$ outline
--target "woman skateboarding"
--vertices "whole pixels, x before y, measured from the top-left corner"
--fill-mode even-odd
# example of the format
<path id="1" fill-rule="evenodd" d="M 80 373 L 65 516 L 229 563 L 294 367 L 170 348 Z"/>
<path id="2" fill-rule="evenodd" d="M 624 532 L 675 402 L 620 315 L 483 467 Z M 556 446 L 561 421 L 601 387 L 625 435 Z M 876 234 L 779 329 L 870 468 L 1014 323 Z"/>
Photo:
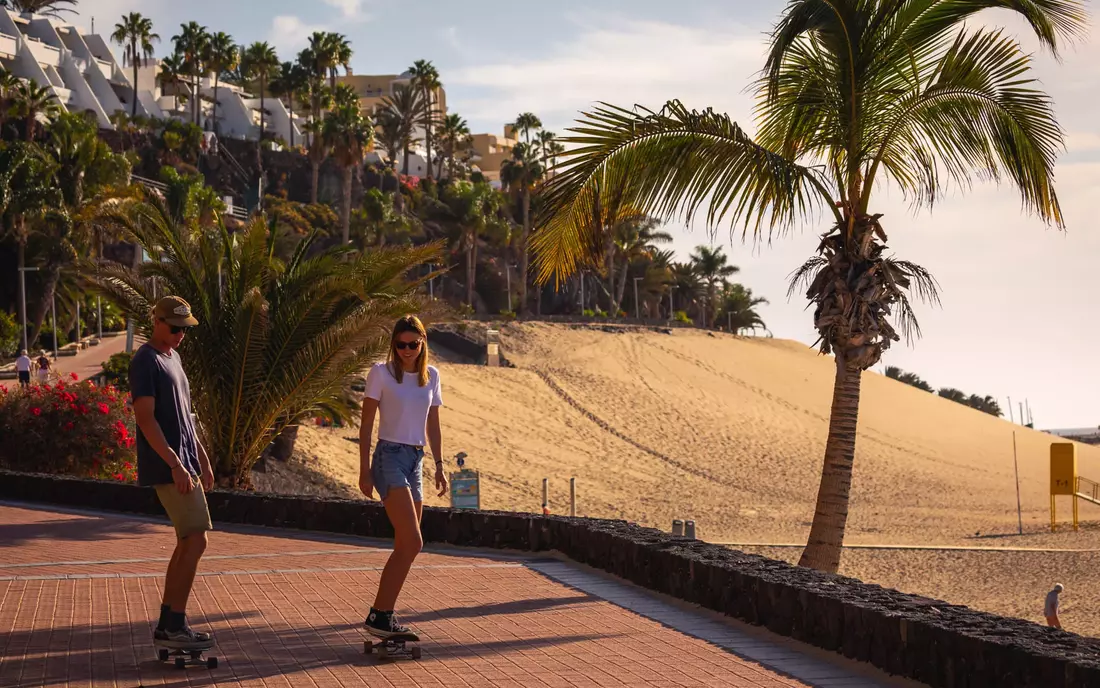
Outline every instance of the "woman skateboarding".
<path id="1" fill-rule="evenodd" d="M 376 597 L 364 624 L 369 633 L 380 638 L 418 639 L 408 627 L 399 624 L 394 614 L 396 602 L 412 564 L 423 545 L 420 524 L 422 513 L 422 462 L 425 444 L 430 446 L 435 462 L 435 484 L 440 496 L 446 495 L 447 482 L 443 472 L 439 408 L 442 404 L 439 370 L 428 364 L 428 347 L 426 329 L 417 317 L 410 315 L 398 320 L 392 333 L 387 361 L 373 366 L 367 377 L 360 433 L 360 489 L 369 498 L 377 491 L 395 531 L 393 550 L 383 570 Z M 371 453 L 372 434 L 376 413 L 379 417 L 378 443 Z"/>

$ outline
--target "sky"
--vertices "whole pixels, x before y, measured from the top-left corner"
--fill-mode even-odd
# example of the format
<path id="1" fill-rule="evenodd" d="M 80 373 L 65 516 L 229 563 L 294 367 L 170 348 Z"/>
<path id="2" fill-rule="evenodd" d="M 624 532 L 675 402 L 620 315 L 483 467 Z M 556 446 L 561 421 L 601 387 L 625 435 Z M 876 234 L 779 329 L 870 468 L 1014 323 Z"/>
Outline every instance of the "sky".
<path id="1" fill-rule="evenodd" d="M 497 133 L 521 111 L 536 112 L 547 128 L 564 135 L 580 112 L 601 101 L 627 107 L 639 104 L 655 110 L 673 97 L 693 108 L 714 107 L 753 132 L 750 84 L 763 63 L 768 34 L 785 3 L 779 0 L 561 0 L 555 3 L 444 2 L 386 3 L 375 0 L 323 0 L 313 3 L 267 0 L 169 2 L 165 0 L 80 0 L 72 23 L 107 34 L 123 12 L 139 11 L 151 18 L 162 39 L 158 55 L 171 52 L 170 38 L 186 20 L 229 33 L 240 43 L 270 41 L 283 60 L 291 60 L 313 30 L 339 31 L 349 38 L 355 51 L 351 66 L 356 74 L 400 73 L 417 59 L 430 59 L 440 70 L 450 110 L 465 116 L 474 132 Z M 1035 55 L 1035 73 L 1052 97 L 1067 140 L 1055 177 L 1068 228 L 1062 232 L 1025 213 L 1012 187 L 982 184 L 944 196 L 933 209 L 915 213 L 897 191 L 880 186 L 872 209 L 881 214 L 892 254 L 927 267 L 939 281 L 942 305 L 916 305 L 923 336 L 910 344 L 895 343 L 876 370 L 890 364 L 918 374 L 935 386 L 996 397 L 1006 412 L 1026 400 L 1037 428 L 1100 427 L 1100 369 L 1095 348 L 1100 336 L 1100 232 L 1095 201 L 1100 200 L 1100 129 L 1095 106 L 1100 88 L 1100 41 L 1091 16 L 1089 35 L 1065 47 L 1060 62 L 1041 49 L 1014 16 L 994 10 L 978 16 L 977 22 L 1004 27 Z M 737 279 L 770 302 L 760 312 L 774 336 L 812 344 L 817 337 L 802 294 L 787 297 L 787 277 L 814 252 L 824 220 L 776 236 L 746 239 L 722 226 L 712 235 L 702 226 L 671 226 L 675 250 L 684 258 L 699 244 L 720 244 L 740 271 Z"/>

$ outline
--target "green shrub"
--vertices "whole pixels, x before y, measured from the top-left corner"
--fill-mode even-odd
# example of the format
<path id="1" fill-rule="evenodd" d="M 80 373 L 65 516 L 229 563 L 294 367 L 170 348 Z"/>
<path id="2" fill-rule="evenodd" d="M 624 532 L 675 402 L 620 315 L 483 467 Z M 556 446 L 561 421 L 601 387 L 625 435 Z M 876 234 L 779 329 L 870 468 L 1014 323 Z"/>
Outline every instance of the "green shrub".
<path id="1" fill-rule="evenodd" d="M 118 389 L 122 393 L 129 393 L 128 378 L 129 367 L 133 357 L 133 353 L 120 352 L 113 355 L 105 362 L 101 364 L 106 384 L 112 385 Z"/>
<path id="2" fill-rule="evenodd" d="M 692 324 L 693 320 L 690 318 L 686 312 L 681 310 L 682 311 L 676 311 L 675 316 L 675 321 L 687 324 Z"/>
<path id="3" fill-rule="evenodd" d="M 503 310 L 499 313 L 502 319 L 508 321 L 515 320 L 517 316 L 514 311 L 507 310 Z"/>
<path id="4" fill-rule="evenodd" d="M 54 386 L 32 386 L 25 391 L 0 385 L 0 436 L 5 438 L 0 444 L 0 467 L 13 470 L 68 474 L 129 482 L 136 480 L 136 462 L 133 414 L 126 395 L 111 386 L 97 387 L 90 382 L 66 384 L 62 382 Z"/>
<path id="5" fill-rule="evenodd" d="M 587 309 L 583 310 L 583 316 L 586 317 L 595 317 L 596 313 L 594 310 L 590 309 Z"/>
<path id="6" fill-rule="evenodd" d="M 0 356 L 10 355 L 16 352 L 21 340 L 21 333 L 19 325 L 14 316 L 9 314 L 5 311 L 0 311 Z"/>
<path id="7" fill-rule="evenodd" d="M 36 342 L 31 345 L 31 349 L 42 349 L 48 351 L 54 350 L 54 338 L 55 334 L 53 328 L 45 324 L 40 330 Z M 69 341 L 66 333 L 62 331 L 57 333 L 57 349 L 65 346 Z"/>

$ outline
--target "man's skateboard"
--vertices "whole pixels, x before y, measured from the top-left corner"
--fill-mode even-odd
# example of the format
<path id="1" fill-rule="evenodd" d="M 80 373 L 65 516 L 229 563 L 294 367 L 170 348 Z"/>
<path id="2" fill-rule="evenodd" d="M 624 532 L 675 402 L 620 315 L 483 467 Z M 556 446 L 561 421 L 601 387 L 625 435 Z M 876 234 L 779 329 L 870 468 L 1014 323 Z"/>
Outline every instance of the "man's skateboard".
<path id="1" fill-rule="evenodd" d="M 210 669 L 216 669 L 218 665 L 217 657 L 203 657 L 203 653 L 214 648 L 212 641 L 209 647 L 197 649 L 169 647 L 154 640 L 154 645 L 157 649 L 158 659 L 163 662 L 173 661 L 176 669 L 183 669 L 190 665 L 203 665 Z"/>
<path id="2" fill-rule="evenodd" d="M 415 643 L 419 642 L 418 636 L 411 634 L 399 634 L 375 642 L 371 640 L 364 641 L 364 654 L 370 654 L 377 653 L 381 660 L 402 658 L 421 659 L 421 648 L 417 645 L 408 646 L 407 643 Z"/>

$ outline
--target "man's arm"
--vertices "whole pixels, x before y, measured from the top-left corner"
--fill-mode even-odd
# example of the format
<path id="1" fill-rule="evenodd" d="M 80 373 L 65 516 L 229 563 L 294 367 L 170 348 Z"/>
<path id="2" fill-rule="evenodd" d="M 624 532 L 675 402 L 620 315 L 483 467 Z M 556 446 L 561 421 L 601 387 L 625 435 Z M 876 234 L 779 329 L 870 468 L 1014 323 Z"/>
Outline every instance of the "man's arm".
<path id="1" fill-rule="evenodd" d="M 136 422 L 146 440 L 150 446 L 172 469 L 173 480 L 182 493 L 190 492 L 193 487 L 190 477 L 176 452 L 169 446 L 161 428 L 154 415 L 155 405 L 155 397 L 147 396 L 134 398 L 133 406 Z"/>

